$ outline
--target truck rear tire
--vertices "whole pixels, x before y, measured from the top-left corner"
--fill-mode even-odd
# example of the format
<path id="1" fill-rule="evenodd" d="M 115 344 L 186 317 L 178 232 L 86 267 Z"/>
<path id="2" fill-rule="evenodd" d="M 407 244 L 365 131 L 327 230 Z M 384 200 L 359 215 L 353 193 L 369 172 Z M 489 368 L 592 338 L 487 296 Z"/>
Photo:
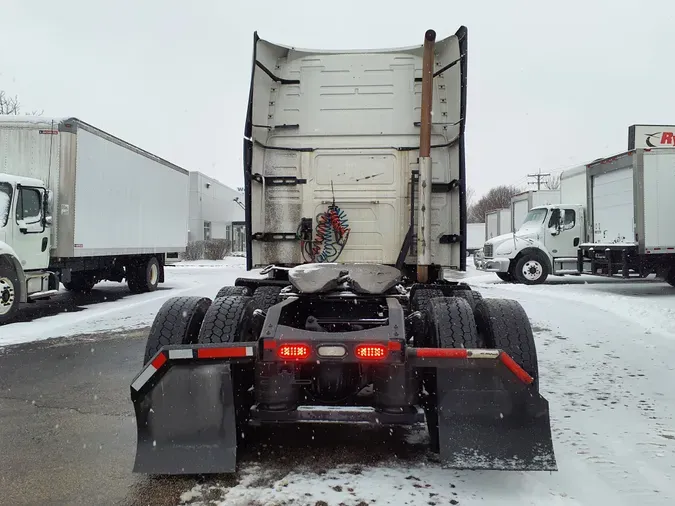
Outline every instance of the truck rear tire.
<path id="1" fill-rule="evenodd" d="M 479 337 L 472 309 L 467 300 L 461 297 L 432 298 L 425 310 L 429 325 L 431 346 L 441 348 L 480 348 Z M 423 375 L 423 384 L 427 394 L 424 404 L 425 415 L 430 439 L 430 447 L 433 452 L 439 452 L 436 375 L 434 368 Z"/>
<path id="2" fill-rule="evenodd" d="M 471 289 L 464 290 L 457 290 L 454 296 L 462 298 L 468 302 L 473 312 L 475 312 L 476 307 L 479 302 L 483 300 L 482 295 L 478 292 Z"/>
<path id="3" fill-rule="evenodd" d="M 535 285 L 544 283 L 548 277 L 549 271 L 547 262 L 542 259 L 539 255 L 529 254 L 525 254 L 517 261 L 514 269 L 513 276 L 517 282 L 528 285 Z"/>
<path id="4" fill-rule="evenodd" d="M 154 320 L 147 340 L 144 358 L 144 364 L 148 363 L 152 358 L 164 345 L 195 344 L 198 339 L 200 328 L 211 303 L 210 299 L 203 297 L 174 297 L 169 299 L 162 305 Z"/>
<path id="5" fill-rule="evenodd" d="M 485 342 L 488 348 L 503 350 L 534 379 L 534 387 L 538 391 L 539 382 L 537 353 L 530 320 L 520 303 L 514 300 L 504 299 L 484 299 L 477 306 L 475 316 L 479 338 Z"/>
<path id="6" fill-rule="evenodd" d="M 150 258 L 132 266 L 127 266 L 126 275 L 127 273 L 127 283 L 131 292 L 136 294 L 150 292 L 157 290 L 160 276 L 161 267 L 156 257 L 150 257 Z"/>
<path id="7" fill-rule="evenodd" d="M 412 311 L 420 311 L 421 317 L 413 320 L 412 325 L 412 329 L 415 340 L 415 346 L 419 347 L 434 346 L 429 340 L 429 335 L 428 315 L 427 310 L 432 299 L 445 297 L 443 293 L 440 289 L 417 289 L 414 294 L 410 302 Z"/>
<path id="8" fill-rule="evenodd" d="M 198 337 L 198 344 L 230 343 L 255 340 L 257 336 L 250 336 L 250 323 L 253 303 L 251 297 L 245 296 L 226 296 L 215 300 L 207 312 Z M 235 365 L 231 369 L 237 437 L 237 445 L 243 445 L 246 441 L 249 431 L 248 421 L 250 417 L 250 407 L 254 401 L 252 390 L 254 383 L 254 369 L 252 365 Z"/>
<path id="9" fill-rule="evenodd" d="M 71 281 L 63 284 L 66 289 L 71 292 L 78 293 L 87 294 L 91 292 L 96 283 L 93 275 L 85 273 L 72 273 L 71 276 Z"/>
<path id="10" fill-rule="evenodd" d="M 279 295 L 281 291 L 281 287 L 277 286 L 260 286 L 254 292 L 253 297 L 253 304 L 255 308 L 267 312 L 268 309 L 279 302 Z"/>
<path id="11" fill-rule="evenodd" d="M 241 341 L 247 327 L 246 323 L 251 318 L 244 318 L 251 312 L 249 306 L 252 300 L 252 297 L 238 296 L 226 296 L 228 297 L 217 298 L 209 308 L 207 312 L 199 332 L 198 341 L 201 344 L 220 343 L 230 343 Z"/>
<path id="12" fill-rule="evenodd" d="M 675 267 L 671 267 L 665 279 L 666 282 L 671 285 L 675 287 Z"/>
<path id="13" fill-rule="evenodd" d="M 17 275 L 15 269 L 11 267 L 3 261 L 0 264 L 0 325 L 6 323 L 12 319 L 18 309 L 20 297 L 20 283 Z"/>
<path id="14" fill-rule="evenodd" d="M 234 296 L 246 296 L 250 295 L 249 289 L 247 287 L 239 286 L 223 286 L 218 292 L 214 300 L 219 299 L 223 297 Z"/>

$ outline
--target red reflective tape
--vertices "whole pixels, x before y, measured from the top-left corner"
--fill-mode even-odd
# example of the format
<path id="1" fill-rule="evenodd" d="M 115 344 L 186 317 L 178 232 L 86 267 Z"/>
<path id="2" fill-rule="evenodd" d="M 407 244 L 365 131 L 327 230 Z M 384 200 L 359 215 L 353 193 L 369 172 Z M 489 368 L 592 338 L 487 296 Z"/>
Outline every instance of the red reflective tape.
<path id="1" fill-rule="evenodd" d="M 164 364 L 167 360 L 166 356 L 164 353 L 160 353 L 151 363 L 152 366 L 156 369 L 160 369 Z"/>
<path id="2" fill-rule="evenodd" d="M 393 340 L 388 342 L 388 347 L 389 351 L 401 351 L 402 347 L 401 343 L 398 341 L 393 341 Z"/>
<path id="3" fill-rule="evenodd" d="M 502 352 L 499 356 L 502 363 L 519 379 L 524 383 L 529 385 L 529 384 L 533 383 L 534 379 L 519 365 L 506 353 Z"/>
<path id="4" fill-rule="evenodd" d="M 445 358 L 464 359 L 468 358 L 468 354 L 466 349 L 454 349 L 432 348 L 417 348 L 416 353 L 417 357 L 424 358 Z"/>
<path id="5" fill-rule="evenodd" d="M 263 345 L 264 349 L 276 349 L 277 347 L 277 342 L 274 340 L 264 340 Z"/>
<path id="6" fill-rule="evenodd" d="M 248 356 L 246 347 L 235 347 L 231 348 L 201 348 L 197 350 L 197 358 L 203 359 L 210 358 L 237 358 L 244 357 Z"/>

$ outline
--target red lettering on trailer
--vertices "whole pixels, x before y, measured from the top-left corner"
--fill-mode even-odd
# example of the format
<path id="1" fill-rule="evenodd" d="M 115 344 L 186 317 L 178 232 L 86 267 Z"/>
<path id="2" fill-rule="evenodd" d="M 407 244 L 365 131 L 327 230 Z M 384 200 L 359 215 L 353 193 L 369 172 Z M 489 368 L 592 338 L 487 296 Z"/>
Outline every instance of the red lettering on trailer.
<path id="1" fill-rule="evenodd" d="M 675 143 L 674 134 L 673 132 L 663 132 L 662 135 L 660 143 L 663 145 L 663 144 L 667 144 L 672 145 Z"/>

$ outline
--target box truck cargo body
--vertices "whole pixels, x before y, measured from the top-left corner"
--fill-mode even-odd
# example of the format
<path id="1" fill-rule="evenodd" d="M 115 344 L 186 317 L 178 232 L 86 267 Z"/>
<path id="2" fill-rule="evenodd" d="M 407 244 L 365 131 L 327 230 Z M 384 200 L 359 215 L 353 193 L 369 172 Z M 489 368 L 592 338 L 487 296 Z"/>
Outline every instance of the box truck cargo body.
<path id="1" fill-rule="evenodd" d="M 580 166 L 572 168 L 562 172 L 560 176 L 560 199 L 559 203 L 566 204 L 573 204 L 586 205 L 587 201 L 587 165 L 585 164 Z"/>
<path id="2" fill-rule="evenodd" d="M 532 208 L 551 204 L 556 204 L 560 203 L 560 192 L 557 190 L 530 190 L 516 195 L 511 198 L 511 202 L 512 230 L 518 230 L 523 223 L 528 213 Z"/>
<path id="3" fill-rule="evenodd" d="M 581 245 L 579 253 L 579 265 L 594 274 L 615 275 L 626 277 L 642 277 L 654 273 L 673 284 L 675 280 L 675 228 L 672 221 L 675 211 L 675 150 L 664 148 L 650 149 L 637 149 L 609 158 L 598 160 L 588 165 L 587 178 L 588 191 L 587 208 L 590 223 L 588 240 Z"/>
<path id="4" fill-rule="evenodd" d="M 165 254 L 184 252 L 187 240 L 189 178 L 187 171 L 84 122 L 75 118 L 8 117 L 0 117 L 0 230 L 3 264 L 7 281 L 0 288 L 7 301 L 0 305 L 0 318 L 16 309 L 13 301 L 24 302 L 51 295 L 56 292 L 60 281 L 70 290 L 87 292 L 100 280 L 127 280 L 133 292 L 154 290 L 162 280 Z"/>
<path id="5" fill-rule="evenodd" d="M 503 234 L 512 233 L 511 222 L 511 210 L 507 208 L 503 209 L 495 210 L 486 213 L 486 240 Z"/>
<path id="6" fill-rule="evenodd" d="M 482 248 L 486 238 L 486 223 L 467 223 L 467 245 L 466 249 L 469 254 L 473 254 L 474 253 Z"/>

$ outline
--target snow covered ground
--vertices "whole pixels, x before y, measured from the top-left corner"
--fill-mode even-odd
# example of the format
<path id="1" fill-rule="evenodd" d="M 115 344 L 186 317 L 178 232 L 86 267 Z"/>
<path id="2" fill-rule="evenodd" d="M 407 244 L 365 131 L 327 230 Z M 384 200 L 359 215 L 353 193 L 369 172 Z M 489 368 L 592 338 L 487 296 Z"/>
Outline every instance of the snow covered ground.
<path id="1" fill-rule="evenodd" d="M 58 337 L 109 331 L 127 330 L 150 326 L 157 311 L 167 298 L 179 295 L 196 295 L 213 297 L 222 286 L 233 283 L 236 278 L 242 276 L 254 277 L 255 273 L 245 273 L 245 258 L 229 257 L 221 261 L 204 260 L 180 262 L 166 267 L 164 281 L 155 292 L 136 295 L 130 293 L 125 283 L 103 282 L 96 285 L 93 293 L 87 296 L 68 293 L 62 286 L 59 294 L 51 299 L 23 306 L 17 317 L 17 322 L 0 327 L 0 346 Z"/>
<path id="2" fill-rule="evenodd" d="M 181 504 L 218 504 L 228 506 L 315 506 L 448 505 L 668 505 L 675 504 L 675 354 L 675 288 L 657 281 L 626 281 L 589 277 L 552 278 L 544 286 L 530 287 L 502 283 L 495 276 L 470 270 L 464 278 L 487 297 L 517 298 L 527 310 L 535 329 L 540 363 L 541 389 L 550 404 L 554 445 L 558 461 L 559 472 L 469 472 L 443 469 L 425 457 L 410 457 L 425 439 L 424 432 L 411 431 L 403 442 L 385 440 L 375 452 L 368 438 L 349 428 L 327 429 L 335 447 L 327 450 L 276 448 L 273 458 L 262 453 L 245 461 L 236 477 L 209 478 L 183 493 Z M 97 286 L 98 302 L 81 305 L 67 293 L 58 296 L 59 301 L 45 301 L 44 308 L 30 307 L 27 320 L 0 328 L 0 345 L 51 337 L 148 326 L 164 299 L 178 294 L 211 296 L 242 273 L 244 259 L 229 259 L 216 265 L 209 262 L 182 263 L 167 269 L 167 282 L 156 293 L 131 296 L 123 285 L 113 283 Z M 354 447 L 369 458 L 359 464 L 351 453 Z M 350 438 L 351 444 L 335 443 L 336 438 Z"/>

